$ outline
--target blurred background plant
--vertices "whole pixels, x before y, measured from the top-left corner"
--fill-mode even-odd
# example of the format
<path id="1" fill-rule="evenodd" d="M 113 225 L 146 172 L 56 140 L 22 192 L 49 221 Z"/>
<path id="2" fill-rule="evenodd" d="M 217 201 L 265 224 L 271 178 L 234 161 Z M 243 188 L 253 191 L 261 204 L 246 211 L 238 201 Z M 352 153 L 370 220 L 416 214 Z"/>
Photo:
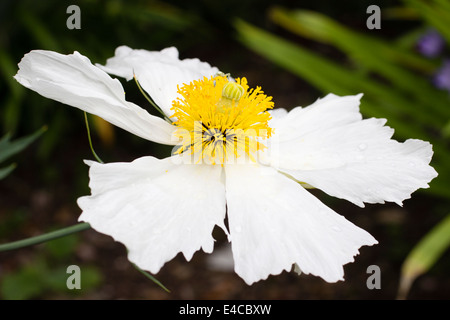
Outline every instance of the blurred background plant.
<path id="1" fill-rule="evenodd" d="M 449 62 L 445 60 L 444 52 L 446 43 L 450 43 L 450 1 L 424 1 L 406 0 L 404 7 L 388 8 L 383 10 L 383 17 L 387 19 L 416 19 L 424 22 L 424 25 L 393 38 L 386 39 L 373 35 L 367 30 L 354 30 L 321 13 L 307 10 L 288 10 L 278 7 L 269 10 L 269 17 L 274 23 L 295 34 L 334 47 L 344 54 L 344 58 L 337 61 L 335 57 L 324 56 L 295 43 L 241 21 L 235 23 L 242 43 L 273 62 L 308 81 L 324 93 L 333 92 L 341 96 L 363 91 L 364 95 L 361 111 L 364 115 L 370 117 L 387 118 L 389 125 L 395 128 L 397 138 L 403 139 L 414 138 L 430 141 L 433 145 L 434 151 L 433 165 L 439 173 L 439 177 L 432 182 L 429 191 L 450 200 L 450 150 L 448 146 L 450 135 L 450 73 Z M 406 297 L 412 283 L 416 277 L 425 272 L 431 267 L 450 244 L 450 225 L 447 217 L 415 247 L 404 263 L 400 280 L 399 297 Z"/>
<path id="2" fill-rule="evenodd" d="M 173 292 L 168 294 L 140 275 L 126 260 L 126 249 L 109 238 L 91 230 L 45 244 L 10 252 L 0 252 L 0 298 L 9 299 L 75 297 L 92 298 L 274 298 L 278 299 L 323 298 L 450 298 L 448 246 L 450 242 L 450 149 L 450 74 L 448 65 L 450 36 L 450 2 L 444 0 L 352 1 L 286 1 L 253 0 L 245 1 L 154 1 L 96 0 L 60 1 L 4 0 L 0 4 L 0 134 L 0 160 L 3 154 L 1 146 L 11 136 L 37 137 L 45 124 L 49 129 L 39 140 L 11 158 L 20 166 L 0 182 L 0 243 L 21 239 L 76 223 L 79 213 L 76 203 L 78 197 L 89 193 L 87 170 L 81 159 L 92 158 L 85 130 L 83 113 L 40 96 L 19 85 L 13 78 L 20 58 L 32 49 L 44 49 L 67 53 L 78 51 L 96 63 L 104 63 L 118 45 L 154 50 L 176 45 L 182 58 L 197 57 L 235 76 L 244 76 L 273 96 L 276 106 L 290 109 L 298 105 L 305 105 L 330 92 L 340 95 L 364 93 L 361 110 L 366 117 L 386 118 L 395 131 L 395 139 L 417 138 L 432 142 L 435 153 L 432 164 L 440 174 L 429 189 L 417 193 L 400 208 L 393 205 L 370 205 L 363 210 L 320 193 L 321 199 L 345 216 L 373 234 L 381 242 L 378 246 L 362 250 L 355 264 L 346 265 L 346 283 L 329 284 L 313 277 L 285 274 L 248 287 L 232 273 L 208 269 L 205 256 L 197 253 L 189 264 L 179 257 L 165 267 L 156 277 Z M 97 117 L 91 117 L 95 149 L 105 161 L 130 161 L 142 155 L 167 156 L 171 149 L 138 138 L 116 129 Z M 65 266 L 78 263 L 88 275 L 82 293 L 74 296 L 65 286 Z M 381 265 L 382 290 L 368 290 L 365 284 L 369 264 Z M 67 8 L 72 3 L 81 8 L 81 30 L 66 29 Z M 381 29 L 368 30 L 366 8 L 374 3 L 381 8 Z M 154 112 L 133 82 L 123 82 L 128 99 Z M 413 280 L 426 273 L 419 283 L 413 287 Z M 224 239 L 223 235 L 216 234 L 219 245 Z"/>
<path id="3" fill-rule="evenodd" d="M 0 141 L 0 164 L 16 154 L 21 152 L 23 150 L 30 144 L 38 138 L 46 129 L 44 126 L 43 129 L 39 130 L 35 133 L 25 137 L 15 140 L 11 142 L 10 139 L 11 139 L 10 134 L 6 134 Z M 0 169 L 0 180 L 5 178 L 16 168 L 16 164 L 14 163 Z"/>

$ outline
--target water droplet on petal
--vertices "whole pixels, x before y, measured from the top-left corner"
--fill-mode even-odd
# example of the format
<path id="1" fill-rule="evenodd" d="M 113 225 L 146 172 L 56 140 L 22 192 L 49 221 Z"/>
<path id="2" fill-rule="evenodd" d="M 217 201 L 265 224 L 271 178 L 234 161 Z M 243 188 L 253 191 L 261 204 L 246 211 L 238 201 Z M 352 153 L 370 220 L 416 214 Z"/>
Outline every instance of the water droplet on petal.
<path id="1" fill-rule="evenodd" d="M 242 227 L 240 226 L 236 226 L 234 229 L 235 232 L 240 233 L 242 231 Z"/>
<path id="2" fill-rule="evenodd" d="M 415 165 L 415 163 L 413 162 L 409 162 L 409 165 L 412 167 L 416 166 Z"/>
<path id="3" fill-rule="evenodd" d="M 365 150 L 367 147 L 367 145 L 363 143 L 361 143 L 358 147 L 361 151 Z"/>
<path id="4" fill-rule="evenodd" d="M 341 230 L 341 228 L 337 226 L 332 226 L 332 229 L 337 232 L 340 232 Z"/>
<path id="5" fill-rule="evenodd" d="M 138 227 L 139 223 L 135 220 L 130 220 L 128 223 L 131 228 L 133 228 Z"/>

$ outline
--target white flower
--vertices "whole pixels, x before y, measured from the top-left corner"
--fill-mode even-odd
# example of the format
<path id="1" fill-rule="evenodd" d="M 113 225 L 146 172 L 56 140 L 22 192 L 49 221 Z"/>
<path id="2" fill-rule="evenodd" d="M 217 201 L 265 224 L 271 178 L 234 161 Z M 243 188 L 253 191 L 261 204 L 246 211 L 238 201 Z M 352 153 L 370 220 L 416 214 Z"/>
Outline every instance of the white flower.
<path id="1" fill-rule="evenodd" d="M 365 203 L 397 202 L 400 206 L 417 188 L 427 188 L 429 182 L 438 175 L 429 164 L 433 152 L 430 143 L 413 139 L 400 143 L 391 139 L 393 132 L 381 119 L 363 119 L 358 109 L 361 95 L 340 97 L 331 94 L 307 107 L 298 107 L 289 112 L 282 109 L 270 110 L 274 103 L 260 89 L 250 90 L 245 78 L 233 80 L 220 73 L 218 69 L 196 59 L 179 60 L 177 50 L 171 47 L 155 53 L 121 46 L 105 66 L 93 66 L 88 59 L 77 52 L 69 56 L 47 51 L 32 51 L 21 60 L 16 78 L 20 83 L 44 96 L 99 116 L 119 127 L 145 139 L 168 145 L 180 143 L 174 137 L 184 139 L 172 156 L 161 160 L 150 156 L 140 158 L 130 163 L 116 163 L 102 164 L 88 160 L 92 196 L 81 197 L 78 202 L 83 212 L 79 220 L 89 222 L 93 228 L 123 243 L 129 249 L 129 260 L 144 269 L 156 274 L 165 263 L 181 252 L 188 261 L 199 248 L 211 254 L 214 244 L 212 230 L 216 225 L 223 229 L 231 243 L 236 273 L 249 284 L 293 268 L 321 277 L 329 283 L 344 279 L 343 265 L 353 261 L 360 247 L 378 243 L 372 236 L 326 206 L 304 188 L 310 186 L 363 207 Z M 126 101 L 123 88 L 117 79 L 112 79 L 106 72 L 131 80 L 135 76 L 143 88 L 171 121 L 153 116 L 135 104 Z M 186 164 L 186 155 L 196 161 Z"/>

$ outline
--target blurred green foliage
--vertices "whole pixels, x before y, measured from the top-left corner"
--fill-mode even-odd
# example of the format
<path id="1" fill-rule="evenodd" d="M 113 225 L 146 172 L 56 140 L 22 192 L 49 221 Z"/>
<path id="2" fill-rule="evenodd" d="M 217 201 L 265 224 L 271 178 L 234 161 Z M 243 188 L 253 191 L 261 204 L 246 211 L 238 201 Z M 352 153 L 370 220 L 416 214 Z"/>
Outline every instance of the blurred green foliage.
<path id="1" fill-rule="evenodd" d="M 416 0 L 394 1 L 376 1 L 382 9 L 382 17 L 393 20 L 383 20 L 381 32 L 386 31 L 385 22 L 395 34 L 365 31 L 366 8 L 374 1 L 347 1 L 338 3 L 334 0 L 318 1 L 276 1 L 277 7 L 271 7 L 275 1 L 265 0 L 192 1 L 122 0 L 44 0 L 2 0 L 0 5 L 0 136 L 27 136 L 46 125 L 49 131 L 41 137 L 37 151 L 33 158 L 38 182 L 65 183 L 67 167 L 80 139 L 86 147 L 85 158 L 90 156 L 83 120 L 83 114 L 77 110 L 66 108 L 19 85 L 13 78 L 17 70 L 17 64 L 24 54 L 34 49 L 52 50 L 67 54 L 77 50 L 95 63 L 103 63 L 121 45 L 150 50 L 159 50 L 168 46 L 176 46 L 184 57 L 200 57 L 227 72 L 236 73 L 250 61 L 247 48 L 304 80 L 315 90 L 342 95 L 364 92 L 361 109 L 365 116 L 387 118 L 398 139 L 419 138 L 433 142 L 435 154 L 432 164 L 440 174 L 427 191 L 445 199 L 450 198 L 450 152 L 448 147 L 450 111 L 448 94 L 434 88 L 428 80 L 440 62 L 424 58 L 415 52 L 414 44 L 420 34 L 429 26 L 435 27 L 450 42 L 450 15 L 449 2 L 445 0 L 422 1 Z M 47 253 L 40 252 L 27 264 L 8 274 L 2 274 L 1 294 L 4 298 L 23 299 L 44 295 L 53 292 L 67 293 L 65 265 L 76 247 L 75 236 L 46 243 Z M 427 271 L 445 250 L 448 224 L 444 221 L 418 247 L 405 263 L 404 277 L 411 276 L 408 270 L 415 270 L 414 278 Z M 111 126 L 100 119 L 93 117 L 93 139 L 101 140 L 103 147 L 96 145 L 96 149 L 101 155 L 109 150 L 103 146 L 113 145 L 115 139 Z M 85 170 L 78 154 L 73 168 L 71 190 L 75 196 L 87 190 L 86 171 L 78 175 L 76 170 Z M 12 212 L 0 227 L 0 235 L 11 234 L 10 226 L 16 228 L 31 215 L 23 207 Z M 76 3 L 81 9 L 81 30 L 66 29 L 66 7 Z M 82 287 L 94 287 L 101 279 L 101 275 L 91 267 L 83 267 Z M 144 107 L 148 105 L 133 83 L 124 83 L 128 98 Z M 129 136 L 127 140 L 143 150 L 163 153 L 169 150 Z M 357 17 L 355 25 L 346 25 L 331 17 Z M 55 268 L 48 261 L 60 261 Z M 2 170 L 12 171 L 11 164 Z"/>
<path id="2" fill-rule="evenodd" d="M 31 261 L 21 267 L 17 270 L 11 273 L 2 274 L 0 278 L 1 282 L 0 287 L 0 295 L 3 299 L 12 300 L 16 300 L 31 299 L 45 296 L 49 294 L 58 294 L 62 297 L 68 297 L 76 295 L 85 294 L 91 289 L 96 287 L 102 280 L 102 274 L 93 266 L 80 266 L 81 272 L 80 282 L 82 290 L 71 290 L 67 288 L 66 283 L 68 277 L 70 277 L 70 273 L 67 273 L 67 268 L 73 260 L 73 253 L 76 247 L 78 240 L 78 235 L 71 235 L 59 239 L 50 241 L 45 244 L 45 252 L 41 251 L 36 254 Z"/>
<path id="3" fill-rule="evenodd" d="M 445 219 L 434 227 L 412 250 L 403 264 L 401 272 L 402 275 L 399 286 L 398 298 L 405 299 L 415 279 L 419 276 L 431 269 L 431 268 L 439 259 L 444 253 L 450 245 L 450 214 Z"/>
<path id="4" fill-rule="evenodd" d="M 45 127 L 32 134 L 29 136 L 23 137 L 12 142 L 10 140 L 10 135 L 8 134 L 4 136 L 4 137 L 0 139 L 0 165 L 4 161 L 23 150 L 30 144 L 38 138 L 46 129 Z M 15 162 L 6 167 L 0 169 L 0 180 L 1 180 L 11 173 L 16 167 Z"/>
<path id="5" fill-rule="evenodd" d="M 299 34 L 337 47 L 347 55 L 352 63 L 351 65 L 325 57 L 304 47 L 241 21 L 235 24 L 243 44 L 291 72 L 303 78 L 320 89 L 325 93 L 332 92 L 339 95 L 355 94 L 360 92 L 364 93 L 360 110 L 368 117 L 388 118 L 388 125 L 395 127 L 397 139 L 416 138 L 432 142 L 435 153 L 433 160 L 433 165 L 439 173 L 439 177 L 433 181 L 428 191 L 450 198 L 450 151 L 447 146 L 448 139 L 443 133 L 450 120 L 450 113 L 448 93 L 434 88 L 425 75 L 413 72 L 424 69 L 431 73 L 436 67 L 412 51 L 396 45 L 394 41 L 379 39 L 365 33 L 354 31 L 319 13 L 301 10 L 291 11 L 275 8 L 270 13 L 275 22 Z"/>
<path id="6" fill-rule="evenodd" d="M 48 130 L 39 143 L 29 166 L 30 177 L 41 188 L 51 185 L 64 185 L 70 181 L 72 195 L 66 198 L 74 198 L 87 191 L 87 175 L 81 159 L 90 155 L 82 114 L 78 110 L 60 107 L 59 103 L 46 99 L 18 84 L 13 77 L 17 71 L 17 65 L 24 54 L 35 49 L 51 50 L 66 54 L 77 51 L 90 58 L 93 63 L 104 63 L 107 58 L 112 56 L 116 47 L 123 45 L 150 50 L 159 50 L 168 46 L 175 46 L 181 51 L 191 51 L 195 57 L 196 48 L 205 48 L 214 57 L 219 47 L 226 48 L 232 37 L 229 15 L 253 20 L 265 12 L 264 5 L 271 1 L 249 1 L 245 3 L 233 0 L 225 2 L 201 1 L 194 5 L 183 1 L 169 1 L 141 0 L 137 1 L 115 0 L 80 0 L 75 2 L 66 0 L 45 1 L 23 0 L 5 0 L 0 2 L 0 131 L 5 134 L 0 147 L 9 143 L 9 136 L 24 136 L 46 125 Z M 65 292 L 66 266 L 54 267 L 48 262 L 73 255 L 77 243 L 63 243 L 63 239 L 46 243 L 47 254 L 33 254 L 29 261 L 14 272 L 1 274 L 1 296 L 8 299 L 27 299 L 52 293 Z M 20 230 L 20 226 L 35 217 L 36 213 L 19 203 L 20 209 L 1 208 L 6 217 L 1 217 L 0 234 L 3 238 L 14 236 L 14 230 Z M 99 140 L 104 144 L 96 147 L 103 151 L 115 143 L 114 129 L 99 117 L 92 117 L 95 143 Z M 66 29 L 67 7 L 74 4 L 81 8 L 81 30 Z M 81 284 L 84 288 L 98 283 L 99 275 L 94 269 L 83 267 L 82 281 L 88 281 L 92 284 Z M 132 83 L 124 83 L 128 97 L 145 107 L 146 103 Z M 69 167 L 79 139 L 87 147 L 84 155 L 76 155 L 77 166 Z M 30 141 L 31 137 L 11 143 L 11 149 Z M 155 146 L 146 141 L 145 148 L 159 148 L 167 154 L 170 149 Z M 131 135 L 126 138 L 136 142 L 135 146 L 142 147 L 144 143 Z M 3 176 L 12 171 L 14 165 L 4 168 Z M 260 10 L 248 10 L 256 3 Z M 84 169 L 83 174 L 77 174 L 80 168 Z M 69 176 L 63 174 L 70 171 Z M 149 107 L 149 112 L 155 111 Z M 74 237 L 67 237 L 68 241 Z"/>
<path id="7" fill-rule="evenodd" d="M 421 56 L 415 48 L 418 38 L 425 29 L 433 27 L 443 35 L 450 45 L 450 2 L 437 0 L 428 1 L 404 0 L 405 6 L 388 9 L 389 16 L 415 18 L 423 24 L 394 38 L 381 37 L 370 31 L 356 31 L 321 13 L 302 9 L 294 10 L 275 7 L 269 11 L 269 17 L 274 23 L 299 36 L 337 49 L 345 58 L 336 60 L 336 55 L 329 57 L 309 49 L 305 46 L 237 19 L 235 24 L 241 43 L 269 60 L 311 83 L 325 94 L 331 92 L 340 95 L 364 93 L 360 111 L 367 117 L 388 118 L 387 124 L 395 129 L 395 136 L 401 140 L 416 138 L 431 142 L 434 150 L 432 165 L 440 174 L 425 191 L 450 200 L 450 153 L 448 128 L 450 124 L 450 97 L 448 92 L 435 88 L 430 80 L 441 61 L 435 59 L 431 60 Z M 402 273 L 400 296 L 405 298 L 414 279 L 429 270 L 450 245 L 450 225 L 447 218 L 439 224 L 416 246 L 405 260 Z"/>

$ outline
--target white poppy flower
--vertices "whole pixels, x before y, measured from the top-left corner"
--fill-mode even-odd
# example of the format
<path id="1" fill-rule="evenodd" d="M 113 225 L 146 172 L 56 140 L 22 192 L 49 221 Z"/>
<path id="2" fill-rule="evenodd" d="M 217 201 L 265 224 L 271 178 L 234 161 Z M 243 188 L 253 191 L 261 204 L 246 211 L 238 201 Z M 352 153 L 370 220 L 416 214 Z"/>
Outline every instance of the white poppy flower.
<path id="1" fill-rule="evenodd" d="M 340 97 L 331 94 L 307 107 L 298 107 L 289 112 L 282 109 L 272 109 L 273 101 L 258 88 L 250 90 L 245 78 L 234 80 L 220 73 L 218 69 L 196 59 L 179 60 L 176 48 L 168 48 L 156 53 L 121 46 L 105 66 L 95 66 L 78 52 L 68 55 L 39 50 L 30 52 L 20 62 L 16 81 L 42 95 L 101 117 L 113 124 L 145 139 L 168 145 L 178 145 L 172 156 L 161 160 L 147 155 L 130 163 L 99 163 L 88 160 L 91 195 L 79 198 L 78 203 L 82 210 L 80 221 L 88 222 L 97 231 L 110 235 L 128 248 L 130 260 L 142 269 L 157 273 L 165 263 L 181 252 L 188 261 L 199 248 L 210 254 L 215 243 L 211 233 L 216 225 L 222 228 L 231 242 L 235 272 L 249 284 L 293 268 L 297 271 L 318 276 L 329 282 L 343 281 L 343 265 L 353 261 L 360 247 L 378 243 L 372 236 L 326 206 L 304 187 L 313 187 L 362 207 L 367 203 L 395 202 L 400 204 L 419 188 L 427 188 L 429 182 L 438 175 L 429 164 L 433 152 L 430 143 L 413 139 L 400 143 L 391 139 L 393 132 L 381 119 L 362 119 L 359 109 L 361 95 Z M 124 90 L 119 81 L 110 77 L 106 72 L 131 80 L 134 74 L 142 87 L 170 120 L 166 121 L 125 100 Z"/>

